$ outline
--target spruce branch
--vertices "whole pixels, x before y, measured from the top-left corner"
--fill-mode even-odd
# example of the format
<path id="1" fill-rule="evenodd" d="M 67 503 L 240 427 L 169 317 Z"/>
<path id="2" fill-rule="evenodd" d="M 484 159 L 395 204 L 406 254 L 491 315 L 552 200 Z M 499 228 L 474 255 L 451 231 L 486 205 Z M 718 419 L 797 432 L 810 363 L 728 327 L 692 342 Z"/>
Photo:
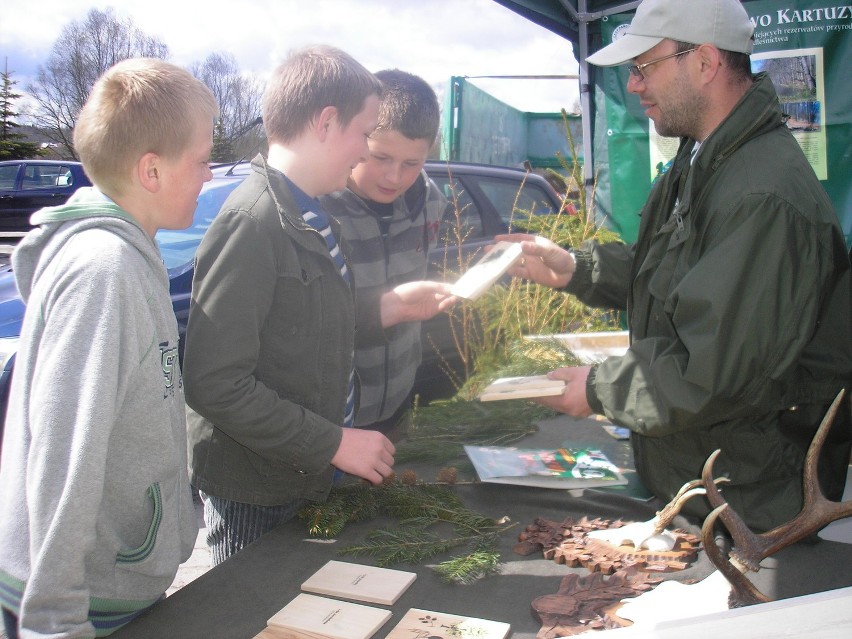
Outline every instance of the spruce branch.
<path id="1" fill-rule="evenodd" d="M 453 567 L 445 578 L 452 582 L 468 583 L 491 572 L 484 569 L 486 556 L 489 552 L 499 559 L 496 547 L 498 536 L 513 525 L 502 519 L 498 521 L 467 509 L 455 493 L 447 487 L 426 483 L 405 484 L 395 480 L 375 487 L 359 483 L 334 488 L 326 503 L 311 504 L 300 511 L 299 517 L 307 522 L 311 535 L 326 537 L 338 535 L 348 523 L 382 515 L 397 519 L 397 525 L 392 528 L 383 528 L 371 531 L 363 542 L 340 549 L 338 553 L 373 557 L 379 567 L 399 563 L 415 564 L 458 547 L 467 547 L 471 550 L 463 556 L 450 558 Z M 452 526 L 452 534 L 433 532 L 430 528 L 439 524 Z"/>
<path id="2" fill-rule="evenodd" d="M 474 552 L 462 557 L 457 557 L 441 563 L 434 569 L 445 582 L 468 585 L 482 578 L 499 572 L 499 553 L 477 548 Z"/>
<path id="3" fill-rule="evenodd" d="M 378 565 L 382 567 L 399 563 L 415 564 L 474 540 L 479 537 L 475 533 L 465 537 L 457 537 L 443 538 L 422 529 L 401 528 L 396 530 L 380 529 L 368 534 L 366 540 L 361 544 L 340 549 L 337 553 L 358 556 L 367 555 L 373 557 Z"/>

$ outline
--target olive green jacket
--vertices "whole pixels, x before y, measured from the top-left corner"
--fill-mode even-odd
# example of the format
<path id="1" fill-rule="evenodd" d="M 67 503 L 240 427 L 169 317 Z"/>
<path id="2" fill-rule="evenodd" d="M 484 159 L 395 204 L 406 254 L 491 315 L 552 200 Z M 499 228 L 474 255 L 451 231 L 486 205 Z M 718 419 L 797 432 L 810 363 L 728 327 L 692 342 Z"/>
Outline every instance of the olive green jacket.
<path id="1" fill-rule="evenodd" d="M 715 472 L 730 478 L 723 495 L 754 529 L 765 530 L 793 517 L 801 507 L 803 455 L 828 405 L 852 377 L 852 312 L 850 269 L 844 239 L 831 203 L 785 123 L 770 78 L 761 74 L 727 119 L 705 140 L 682 181 L 694 142 L 684 139 L 671 169 L 657 181 L 644 207 L 637 244 L 586 245 L 576 251 L 577 271 L 567 289 L 595 307 L 627 308 L 632 342 L 625 356 L 608 358 L 591 370 L 586 395 L 592 409 L 631 429 L 637 469 L 644 484 L 658 496 L 667 500 L 688 480 L 699 478 L 704 461 L 716 448 L 722 449 Z M 851 448 L 848 406 L 838 419 L 820 465 L 821 478 L 830 498 L 840 498 Z M 702 517 L 708 510 L 704 498 L 691 500 L 689 511 Z"/>
<path id="2" fill-rule="evenodd" d="M 301 499 L 323 500 L 330 490 L 334 470 L 330 463 L 341 442 L 344 407 L 353 363 L 355 319 L 353 294 L 330 255 L 324 238 L 305 223 L 282 174 L 268 168 L 260 155 L 252 163 L 252 174 L 232 192 L 202 240 L 197 255 L 184 358 L 184 375 L 190 458 L 192 484 L 203 492 L 226 499 L 265 506 L 286 505 Z"/>

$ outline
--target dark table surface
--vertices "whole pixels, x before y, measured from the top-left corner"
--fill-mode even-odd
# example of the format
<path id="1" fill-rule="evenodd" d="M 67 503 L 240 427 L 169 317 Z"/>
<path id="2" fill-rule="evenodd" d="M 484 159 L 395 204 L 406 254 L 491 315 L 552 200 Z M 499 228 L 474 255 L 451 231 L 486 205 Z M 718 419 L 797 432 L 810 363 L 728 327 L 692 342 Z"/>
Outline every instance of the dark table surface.
<path id="1" fill-rule="evenodd" d="M 445 556 L 423 565 L 396 565 L 391 567 L 418 573 L 415 582 L 391 608 L 394 617 L 374 635 L 382 639 L 410 607 L 510 622 L 514 639 L 534 639 L 542 624 L 531 612 L 531 601 L 540 596 L 556 593 L 563 577 L 572 572 L 588 576 L 586 568 L 571 568 L 543 558 L 541 553 L 521 557 L 512 551 L 520 531 L 539 516 L 558 521 L 585 516 L 646 522 L 661 506 L 660 502 L 639 500 L 616 490 L 587 490 L 579 494 L 566 491 L 484 483 L 466 483 L 452 487 L 467 507 L 483 515 L 497 519 L 506 516 L 518 525 L 500 535 L 501 572 L 466 586 L 445 584 L 431 567 Z M 369 558 L 337 554 L 336 549 L 364 540 L 370 530 L 395 523 L 387 518 L 348 525 L 334 541 L 310 539 L 305 522 L 296 520 L 288 522 L 167 598 L 114 635 L 116 639 L 167 637 L 217 639 L 250 639 L 264 628 L 268 619 L 301 592 L 299 585 L 330 559 L 366 564 L 374 562 Z M 852 544 L 823 540 L 813 544 L 796 544 L 763 561 L 761 571 L 749 574 L 753 582 L 771 599 L 780 599 L 852 585 Z M 517 445 L 532 448 L 571 443 L 595 444 L 623 469 L 632 467 L 629 444 L 615 441 L 594 421 L 561 417 L 541 422 L 539 431 Z M 705 577 L 714 569 L 702 551 L 688 570 L 663 575 L 683 581 Z M 697 533 L 693 523 L 679 517 L 674 525 Z M 431 480 L 424 469 L 417 469 L 420 479 Z"/>

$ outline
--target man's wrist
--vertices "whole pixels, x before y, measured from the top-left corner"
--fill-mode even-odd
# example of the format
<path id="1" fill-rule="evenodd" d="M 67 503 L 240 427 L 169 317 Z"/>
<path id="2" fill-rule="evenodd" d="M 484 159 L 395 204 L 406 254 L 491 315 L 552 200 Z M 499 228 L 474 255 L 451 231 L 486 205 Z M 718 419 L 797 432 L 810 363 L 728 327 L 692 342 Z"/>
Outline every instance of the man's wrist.
<path id="1" fill-rule="evenodd" d="M 564 247 L 569 257 L 570 261 L 570 265 L 568 270 L 569 278 L 569 282 L 570 279 L 576 271 L 577 263 L 576 255 L 574 249 L 571 247 Z"/>

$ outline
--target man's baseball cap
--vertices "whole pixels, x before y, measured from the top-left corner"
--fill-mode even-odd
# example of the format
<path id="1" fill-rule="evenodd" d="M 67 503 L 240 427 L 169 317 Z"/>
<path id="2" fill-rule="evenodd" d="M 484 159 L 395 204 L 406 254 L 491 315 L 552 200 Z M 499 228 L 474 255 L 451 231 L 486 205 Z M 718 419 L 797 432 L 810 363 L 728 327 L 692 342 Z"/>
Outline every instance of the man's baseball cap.
<path id="1" fill-rule="evenodd" d="M 654 47 L 665 39 L 669 39 L 694 44 L 711 44 L 722 50 L 750 54 L 753 49 L 753 25 L 739 0 L 643 0 L 637 9 L 633 19 L 623 36 L 587 58 L 587 62 L 599 66 L 615 66 L 629 62 Z"/>

